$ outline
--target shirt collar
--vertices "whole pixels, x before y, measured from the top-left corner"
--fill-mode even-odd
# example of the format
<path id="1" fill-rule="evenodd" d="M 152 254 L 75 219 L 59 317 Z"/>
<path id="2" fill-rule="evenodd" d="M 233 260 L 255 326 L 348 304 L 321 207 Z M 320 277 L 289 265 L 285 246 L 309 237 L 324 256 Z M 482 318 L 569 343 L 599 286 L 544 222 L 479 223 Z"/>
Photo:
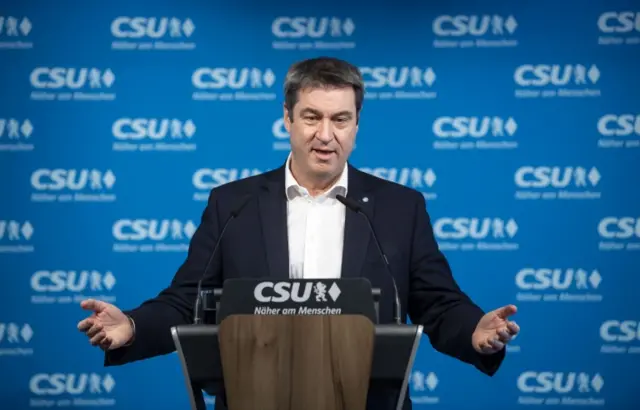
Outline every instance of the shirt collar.
<path id="1" fill-rule="evenodd" d="M 289 153 L 285 167 L 285 181 L 286 195 L 288 200 L 291 200 L 299 195 L 308 195 L 307 189 L 299 185 L 298 183 L 292 174 L 290 169 L 291 153 Z M 322 196 L 333 197 L 339 194 L 345 196 L 347 195 L 348 181 L 348 168 L 346 162 L 340 177 Z"/>

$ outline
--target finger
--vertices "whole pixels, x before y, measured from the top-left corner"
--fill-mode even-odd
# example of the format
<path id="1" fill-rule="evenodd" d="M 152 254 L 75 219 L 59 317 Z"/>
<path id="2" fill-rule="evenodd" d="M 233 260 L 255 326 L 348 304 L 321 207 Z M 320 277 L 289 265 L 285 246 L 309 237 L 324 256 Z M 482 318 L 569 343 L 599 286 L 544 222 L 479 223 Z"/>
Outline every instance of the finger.
<path id="1" fill-rule="evenodd" d="M 96 318 L 90 317 L 79 322 L 77 326 L 80 331 L 85 332 L 94 325 L 95 319 Z"/>
<path id="2" fill-rule="evenodd" d="M 81 302 L 81 307 L 86 310 L 91 310 L 95 312 L 99 312 L 105 309 L 106 305 L 106 303 L 105 302 L 93 299 L 88 299 Z"/>
<path id="3" fill-rule="evenodd" d="M 103 330 L 103 325 L 98 323 L 94 324 L 86 333 L 89 338 L 91 338 Z"/>
<path id="4" fill-rule="evenodd" d="M 504 348 L 504 344 L 497 339 L 490 339 L 489 342 L 490 346 L 497 351 L 502 350 L 500 349 Z"/>
<path id="5" fill-rule="evenodd" d="M 514 305 L 508 305 L 498 309 L 495 311 L 497 315 L 501 318 L 505 319 L 517 313 L 517 307 Z"/>
<path id="6" fill-rule="evenodd" d="M 106 337 L 102 339 L 103 340 L 99 343 L 99 347 L 104 351 L 109 350 L 109 349 L 112 343 L 111 339 L 108 337 Z"/>
<path id="7" fill-rule="evenodd" d="M 511 335 L 515 335 L 519 333 L 520 329 L 520 327 L 514 322 L 516 321 L 511 321 L 507 323 L 507 328 Z"/>
<path id="8" fill-rule="evenodd" d="M 506 344 L 506 343 L 510 342 L 510 341 L 512 337 L 508 332 L 507 330 L 503 329 L 499 331 L 498 330 L 499 341 Z"/>
<path id="9" fill-rule="evenodd" d="M 496 349 L 493 347 L 492 347 L 490 343 L 486 342 L 481 348 L 481 351 L 486 354 L 488 354 L 495 353 Z"/>
<path id="10" fill-rule="evenodd" d="M 91 345 L 96 346 L 100 344 L 104 339 L 106 337 L 106 333 L 103 331 L 101 331 L 90 339 L 90 341 Z"/>

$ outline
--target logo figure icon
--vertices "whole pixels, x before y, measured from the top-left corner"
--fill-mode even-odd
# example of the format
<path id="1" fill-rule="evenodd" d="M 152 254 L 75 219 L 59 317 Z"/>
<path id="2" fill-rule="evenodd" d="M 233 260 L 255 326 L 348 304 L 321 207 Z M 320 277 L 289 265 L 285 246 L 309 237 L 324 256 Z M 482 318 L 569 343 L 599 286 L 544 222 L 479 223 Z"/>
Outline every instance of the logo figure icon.
<path id="1" fill-rule="evenodd" d="M 326 295 L 327 290 L 326 289 L 326 285 L 320 282 L 319 282 L 314 285 L 313 289 L 315 294 L 316 302 L 327 302 Z"/>

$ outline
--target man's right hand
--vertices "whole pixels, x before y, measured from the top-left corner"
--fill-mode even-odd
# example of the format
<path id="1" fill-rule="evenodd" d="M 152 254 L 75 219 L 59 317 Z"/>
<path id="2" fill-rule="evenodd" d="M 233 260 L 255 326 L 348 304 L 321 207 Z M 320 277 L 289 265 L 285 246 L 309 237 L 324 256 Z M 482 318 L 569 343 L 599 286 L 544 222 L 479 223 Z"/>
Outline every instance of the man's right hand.
<path id="1" fill-rule="evenodd" d="M 133 327 L 129 319 L 120 309 L 113 305 L 102 301 L 91 299 L 81 301 L 81 308 L 94 312 L 89 317 L 83 320 L 78 323 L 78 329 L 86 334 L 93 346 L 99 346 L 104 350 L 112 350 L 123 346 L 133 339 L 134 333 Z"/>

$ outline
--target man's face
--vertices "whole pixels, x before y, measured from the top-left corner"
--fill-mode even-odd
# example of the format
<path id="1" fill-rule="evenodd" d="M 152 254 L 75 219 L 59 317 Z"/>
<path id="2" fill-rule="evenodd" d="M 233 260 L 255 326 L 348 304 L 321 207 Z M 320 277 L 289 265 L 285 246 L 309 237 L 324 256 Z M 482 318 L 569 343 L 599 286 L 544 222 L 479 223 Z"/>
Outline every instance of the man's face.
<path id="1" fill-rule="evenodd" d="M 353 149 L 358 128 L 356 115 L 355 92 L 351 87 L 343 88 L 317 88 L 299 91 L 298 101 L 293 108 L 293 122 L 289 118 L 289 114 L 286 108 L 284 114 L 285 127 L 289 133 L 293 159 L 300 170 L 312 176 L 323 178 L 330 178 L 339 175 Z"/>

